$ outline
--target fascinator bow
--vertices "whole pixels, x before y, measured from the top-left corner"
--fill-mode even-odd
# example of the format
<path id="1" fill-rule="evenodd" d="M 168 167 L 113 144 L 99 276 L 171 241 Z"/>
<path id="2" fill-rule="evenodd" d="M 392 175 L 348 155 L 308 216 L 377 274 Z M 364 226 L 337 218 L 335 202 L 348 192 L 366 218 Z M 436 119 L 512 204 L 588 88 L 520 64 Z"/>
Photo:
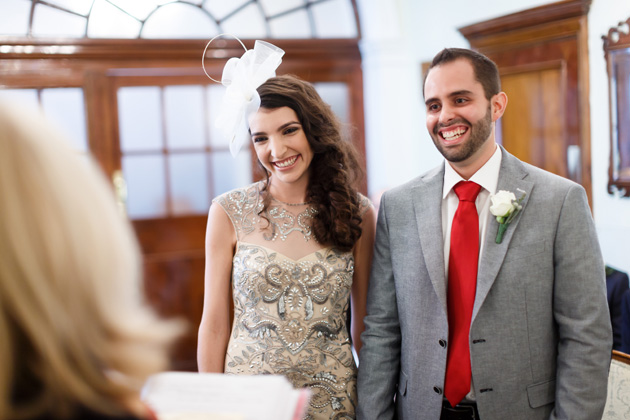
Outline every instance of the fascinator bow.
<path id="1" fill-rule="evenodd" d="M 234 57 L 228 60 L 223 71 L 221 83 L 226 87 L 218 117 L 215 121 L 215 125 L 222 136 L 229 139 L 229 146 L 232 156 L 236 156 L 242 146 L 249 141 L 248 119 L 251 114 L 255 113 L 259 109 L 261 101 L 257 88 L 270 78 L 276 75 L 275 71 L 281 63 L 285 51 L 265 41 L 256 40 L 254 48 L 246 51 L 241 58 Z M 211 80 L 218 82 L 211 77 L 206 73 Z M 206 47 L 213 41 L 216 37 L 210 41 Z M 202 66 L 205 50 L 202 59 Z"/>

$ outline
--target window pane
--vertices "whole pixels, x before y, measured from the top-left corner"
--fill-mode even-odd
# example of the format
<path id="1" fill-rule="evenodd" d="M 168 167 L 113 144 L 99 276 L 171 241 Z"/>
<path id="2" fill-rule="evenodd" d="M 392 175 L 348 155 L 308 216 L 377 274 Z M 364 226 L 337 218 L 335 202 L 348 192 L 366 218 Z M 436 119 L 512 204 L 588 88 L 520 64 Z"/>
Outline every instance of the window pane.
<path id="1" fill-rule="evenodd" d="M 275 15 L 286 11 L 304 6 L 305 2 L 302 0 L 285 0 L 281 1 L 275 0 L 258 0 L 264 11 L 266 16 L 270 17 Z"/>
<path id="2" fill-rule="evenodd" d="M 171 207 L 173 214 L 177 215 L 188 214 L 203 214 L 207 212 L 209 207 L 208 176 L 206 169 L 206 153 L 200 153 L 194 154 L 190 153 L 184 154 L 174 154 L 169 156 L 169 172 L 171 191 Z"/>
<path id="3" fill-rule="evenodd" d="M 316 27 L 316 36 L 322 38 L 353 38 L 357 37 L 357 31 L 354 11 L 350 1 L 346 0 L 330 0 L 316 4 L 311 7 L 311 12 L 313 13 Z"/>
<path id="4" fill-rule="evenodd" d="M 65 8 L 66 9 L 82 15 L 87 15 L 90 11 L 92 3 L 91 1 L 79 0 L 47 0 L 47 3 Z"/>
<path id="5" fill-rule="evenodd" d="M 203 86 L 169 86 L 164 89 L 167 135 L 167 144 L 170 149 L 195 148 L 203 148 L 205 144 L 204 133 L 205 135 L 204 116 Z"/>
<path id="6" fill-rule="evenodd" d="M 54 89 L 43 89 L 41 95 L 42 107 L 46 115 L 58 124 L 67 134 L 72 144 L 75 149 L 86 153 L 89 149 L 87 138 L 85 110 L 83 92 L 82 88 L 56 88 Z"/>
<path id="7" fill-rule="evenodd" d="M 88 36 L 92 38 L 136 38 L 140 32 L 141 28 L 141 22 L 133 18 L 105 0 L 95 0 L 90 17 L 88 27 Z"/>
<path id="8" fill-rule="evenodd" d="M 233 158 L 229 152 L 216 152 L 211 155 L 211 159 L 213 178 L 213 194 L 216 196 L 233 189 L 247 185 L 252 182 L 251 159 L 251 153 L 248 148 L 240 151 L 236 158 Z"/>
<path id="9" fill-rule="evenodd" d="M 229 18 L 229 19 L 221 23 L 223 31 L 233 34 L 241 38 L 248 38 L 252 39 L 257 38 L 267 38 L 267 30 L 265 24 L 265 19 L 256 3 L 252 3 Z"/>
<path id="10" fill-rule="evenodd" d="M 212 16 L 215 20 L 221 20 L 232 12 L 251 0 L 232 0 L 228 1 L 224 0 L 207 0 L 203 6 L 203 8 L 210 12 Z"/>
<path id="11" fill-rule="evenodd" d="M 128 197 L 127 206 L 127 210 L 129 217 L 133 219 L 162 217 L 166 215 L 166 191 L 164 167 L 164 157 L 161 155 L 154 155 L 150 156 L 124 156 L 122 160 L 122 167 L 127 186 Z"/>
<path id="12" fill-rule="evenodd" d="M 41 4 L 37 4 L 33 13 L 33 19 L 32 32 L 34 36 L 43 37 L 51 36 L 64 37 L 84 37 L 85 31 L 87 21 L 86 18 L 75 15 L 56 9 Z"/>
<path id="13" fill-rule="evenodd" d="M 274 38 L 310 38 L 312 35 L 311 23 L 307 11 L 302 9 L 273 19 L 269 21 L 271 36 Z"/>
<path id="14" fill-rule="evenodd" d="M 137 0 L 133 1 L 125 0 L 109 0 L 109 2 L 117 6 L 121 9 L 140 20 L 145 20 L 149 15 L 152 12 L 161 4 L 165 3 L 173 0 L 143 0 L 139 1 Z"/>
<path id="15" fill-rule="evenodd" d="M 24 106 L 31 108 L 39 108 L 39 102 L 36 89 L 0 89 L 0 99 L 11 102 L 16 102 Z"/>
<path id="16" fill-rule="evenodd" d="M 28 30 L 28 25 L 30 14 L 31 3 L 24 0 L 4 0 L 2 6 L 3 11 L 0 14 L 0 35 L 26 36 Z"/>
<path id="17" fill-rule="evenodd" d="M 200 38 L 204 39 L 209 38 L 219 33 L 216 23 L 205 13 L 197 7 L 181 3 L 176 3 L 160 7 L 157 11 L 150 16 L 143 27 L 141 36 L 144 38 Z"/>
<path id="18" fill-rule="evenodd" d="M 348 107 L 349 97 L 348 88 L 346 84 L 341 82 L 322 82 L 313 84 L 324 101 L 329 104 L 342 123 L 349 123 L 349 111 Z"/>
<path id="19" fill-rule="evenodd" d="M 216 84 L 211 84 L 206 87 L 208 104 L 207 108 L 209 113 L 205 116 L 208 120 L 210 147 L 229 148 L 229 139 L 222 136 L 220 132 L 216 127 L 216 123 L 225 89 L 222 85 Z"/>
<path id="20" fill-rule="evenodd" d="M 118 103 L 121 149 L 124 152 L 135 151 L 156 151 L 162 149 L 163 135 L 162 131 L 160 105 L 160 91 L 159 87 L 149 86 L 151 87 L 123 87 L 118 90 Z"/>

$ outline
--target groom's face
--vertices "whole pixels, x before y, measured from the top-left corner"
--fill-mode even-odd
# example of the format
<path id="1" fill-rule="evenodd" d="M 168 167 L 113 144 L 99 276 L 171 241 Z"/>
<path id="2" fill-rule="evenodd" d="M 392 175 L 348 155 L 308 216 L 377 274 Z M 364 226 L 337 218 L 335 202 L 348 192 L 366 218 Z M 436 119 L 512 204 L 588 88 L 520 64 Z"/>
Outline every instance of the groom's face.
<path id="1" fill-rule="evenodd" d="M 436 146 L 442 155 L 449 161 L 455 163 L 467 163 L 482 155 L 486 148 L 494 147 L 494 141 L 489 141 L 493 133 L 493 121 L 490 101 L 486 99 L 483 87 L 475 78 L 472 65 L 465 59 L 460 59 L 442 64 L 431 69 L 425 81 L 425 92 L 427 117 L 426 121 L 428 130 Z"/>

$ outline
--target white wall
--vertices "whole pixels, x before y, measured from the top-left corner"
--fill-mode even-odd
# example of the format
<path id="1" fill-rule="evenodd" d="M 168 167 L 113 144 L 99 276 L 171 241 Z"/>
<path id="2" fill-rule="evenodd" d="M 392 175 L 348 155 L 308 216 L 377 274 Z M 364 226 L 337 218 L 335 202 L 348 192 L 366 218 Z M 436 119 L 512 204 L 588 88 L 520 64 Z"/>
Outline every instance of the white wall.
<path id="1" fill-rule="evenodd" d="M 421 63 L 430 60 L 443 47 L 469 47 L 466 40 L 456 28 L 549 3 L 543 0 L 485 0 L 481 3 L 467 0 L 451 0 L 447 3 L 433 0 L 358 0 L 363 41 L 361 47 L 363 58 L 365 91 L 366 143 L 368 167 L 369 193 L 376 199 L 383 190 L 402 183 L 439 164 L 442 158 L 435 148 L 426 130 L 421 80 Z M 630 2 L 626 0 L 593 0 L 589 16 L 590 95 L 592 139 L 593 210 L 605 260 L 608 264 L 630 273 L 630 247 L 626 243 L 630 236 L 630 200 L 610 196 L 606 191 L 609 153 L 608 84 L 601 37 L 612 26 L 630 17 Z"/>

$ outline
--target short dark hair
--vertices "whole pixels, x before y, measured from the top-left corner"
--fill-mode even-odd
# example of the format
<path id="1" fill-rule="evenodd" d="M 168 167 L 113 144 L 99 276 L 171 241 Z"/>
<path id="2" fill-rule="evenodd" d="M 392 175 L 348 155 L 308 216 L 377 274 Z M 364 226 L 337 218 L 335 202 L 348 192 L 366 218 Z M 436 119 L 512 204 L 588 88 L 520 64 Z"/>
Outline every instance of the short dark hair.
<path id="1" fill-rule="evenodd" d="M 430 70 L 442 64 L 449 63 L 461 59 L 467 60 L 473 67 L 475 78 L 483 87 L 486 99 L 490 100 L 495 95 L 501 91 L 501 83 L 498 68 L 494 62 L 484 55 L 474 50 L 458 48 L 445 48 L 434 57 L 428 70 L 424 78 L 423 85 L 423 96 L 424 94 L 424 86 Z"/>

